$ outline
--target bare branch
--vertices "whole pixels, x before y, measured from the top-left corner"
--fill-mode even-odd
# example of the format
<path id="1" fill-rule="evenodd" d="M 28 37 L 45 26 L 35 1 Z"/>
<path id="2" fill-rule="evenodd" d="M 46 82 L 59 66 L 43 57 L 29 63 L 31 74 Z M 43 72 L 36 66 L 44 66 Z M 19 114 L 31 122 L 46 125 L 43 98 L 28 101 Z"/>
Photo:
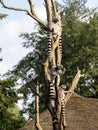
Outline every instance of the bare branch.
<path id="1" fill-rule="evenodd" d="M 52 15 L 51 5 L 50 0 L 44 0 L 46 8 L 47 15 L 47 19 L 49 28 L 51 27 Z"/>
<path id="2" fill-rule="evenodd" d="M 35 96 L 35 108 L 36 112 L 35 117 L 35 125 L 37 129 L 38 130 L 42 130 L 41 125 L 40 127 L 39 116 L 39 95 L 38 97 L 39 94 L 39 84 L 37 82 L 36 89 L 36 93 L 38 93 L 38 95 Z"/>
<path id="3" fill-rule="evenodd" d="M 36 17 L 30 13 L 27 14 L 33 18 L 33 19 L 39 23 L 39 25 L 41 25 L 47 32 L 48 28 L 44 22 L 37 17 Z"/>
<path id="4" fill-rule="evenodd" d="M 31 0 L 28 0 L 28 1 L 30 5 L 30 8 L 32 6 L 32 8 L 29 9 L 31 9 L 31 13 L 29 10 L 20 8 L 17 8 L 5 5 L 6 4 L 2 1 L 4 0 L 0 0 L 0 2 L 4 8 L 11 10 L 19 11 L 23 11 L 24 12 L 28 14 L 26 15 L 28 15 L 34 19 L 36 21 L 46 30 L 47 30 L 47 27 L 45 23 L 40 19 L 36 16 L 33 5 L 32 5 Z"/>
<path id="5" fill-rule="evenodd" d="M 81 75 L 81 70 L 80 72 L 79 67 L 76 75 L 72 82 L 72 84 L 68 92 L 65 96 L 65 100 L 64 98 L 65 104 L 66 104 L 72 95 L 72 94 L 77 86 L 78 83 L 80 78 L 84 76 L 84 74 Z"/>
<path id="6" fill-rule="evenodd" d="M 43 65 L 44 65 L 45 76 L 46 82 L 50 82 L 51 80 L 49 71 L 49 67 L 48 58 Z"/>
<path id="7" fill-rule="evenodd" d="M 30 4 L 30 9 L 33 16 L 37 17 L 37 16 L 34 9 L 34 5 L 33 5 L 31 0 L 28 0 L 29 6 Z"/>
<path id="8" fill-rule="evenodd" d="M 56 16 L 57 18 L 57 11 L 56 7 L 55 0 L 51 0 L 52 5 L 55 18 Z"/>
<path id="9" fill-rule="evenodd" d="M 29 13 L 29 11 L 25 9 L 20 8 L 16 8 L 8 6 L 4 4 L 3 0 L 0 0 L 1 5 L 2 4 L 4 8 L 17 11 L 22 11 L 28 13 Z"/>

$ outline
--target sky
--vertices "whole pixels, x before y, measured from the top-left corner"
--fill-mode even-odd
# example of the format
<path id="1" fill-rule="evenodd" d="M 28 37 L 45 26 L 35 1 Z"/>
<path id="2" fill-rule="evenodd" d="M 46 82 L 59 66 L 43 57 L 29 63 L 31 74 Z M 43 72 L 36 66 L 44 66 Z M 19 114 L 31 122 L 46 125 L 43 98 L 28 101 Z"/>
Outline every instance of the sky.
<path id="1" fill-rule="evenodd" d="M 13 11 L 2 8 L 1 4 L 0 6 L 0 13 L 7 14 L 9 15 L 5 18 L 6 19 L 0 20 L 0 48 L 2 48 L 2 50 L 0 54 L 0 58 L 3 58 L 3 60 L 4 61 L 0 62 L 0 74 L 3 74 L 9 70 L 11 70 L 13 67 L 15 65 L 31 50 L 23 48 L 21 43 L 24 41 L 23 39 L 18 36 L 22 33 L 28 32 L 29 33 L 30 33 L 36 30 L 35 21 L 24 13 L 25 12 L 21 12 Z M 35 6 L 35 8 L 36 12 L 40 19 L 45 20 L 46 18 L 45 10 L 44 5 L 44 0 L 32 0 Z M 25 8 L 29 9 L 29 7 L 27 1 L 27 0 L 8 0 L 4 0 L 6 4 L 15 7 Z M 98 1 L 96 0 L 88 0 L 87 5 L 88 6 L 91 8 L 94 7 L 98 7 Z M 63 1 L 61 0 L 56 0 L 60 3 Z"/>

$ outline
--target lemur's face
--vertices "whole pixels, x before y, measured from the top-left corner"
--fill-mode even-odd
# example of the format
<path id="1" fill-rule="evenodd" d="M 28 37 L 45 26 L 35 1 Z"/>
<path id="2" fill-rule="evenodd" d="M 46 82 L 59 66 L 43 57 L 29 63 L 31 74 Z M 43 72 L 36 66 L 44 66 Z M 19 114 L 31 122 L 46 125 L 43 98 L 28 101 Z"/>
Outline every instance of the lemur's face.
<path id="1" fill-rule="evenodd" d="M 57 73 L 61 75 L 64 74 L 66 69 L 61 65 L 60 65 L 56 67 L 56 71 L 59 72 Z"/>
<path id="2" fill-rule="evenodd" d="M 66 89 L 66 85 L 62 85 L 60 86 L 64 91 Z"/>

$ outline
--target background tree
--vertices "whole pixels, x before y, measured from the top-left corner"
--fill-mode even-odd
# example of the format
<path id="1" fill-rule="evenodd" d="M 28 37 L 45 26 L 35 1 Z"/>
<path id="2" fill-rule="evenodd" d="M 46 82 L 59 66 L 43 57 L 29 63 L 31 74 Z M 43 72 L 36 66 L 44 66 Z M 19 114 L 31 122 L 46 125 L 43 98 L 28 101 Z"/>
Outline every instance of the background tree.
<path id="1" fill-rule="evenodd" d="M 25 120 L 24 119 L 19 113 L 16 117 L 16 111 L 12 112 L 14 111 L 11 111 L 11 109 L 16 110 L 15 103 L 17 103 L 18 98 L 14 88 L 14 84 L 15 85 L 13 80 L 11 78 L 4 80 L 0 80 L 0 129 L 3 130 L 9 130 L 11 129 L 16 130 L 23 125 Z"/>
<path id="2" fill-rule="evenodd" d="M 64 41 L 62 42 L 67 44 L 63 44 L 64 48 L 63 57 L 64 61 L 63 62 L 68 69 L 66 70 L 69 70 L 68 73 L 69 76 L 64 77 L 70 84 L 70 78 L 71 80 L 72 76 L 74 73 L 75 67 L 78 66 L 85 74 L 85 78 L 82 82 L 82 79 L 78 85 L 78 89 L 77 92 L 85 96 L 90 96 L 90 97 L 94 96 L 97 97 L 97 90 L 98 86 L 96 84 L 96 78 L 93 78 L 97 76 L 96 74 L 98 71 L 98 58 L 97 60 L 98 55 L 97 50 L 98 52 L 98 39 L 97 35 L 98 31 L 98 14 L 96 10 L 97 9 L 89 9 L 85 7 L 85 2 L 87 1 L 77 1 L 79 2 L 73 1 L 74 2 L 68 1 L 69 5 L 67 9 L 65 6 L 65 9 L 63 13 L 65 13 L 65 16 L 63 17 L 64 25 L 64 30 L 63 35 Z M 94 76 L 95 74 L 96 76 Z"/>
<path id="3" fill-rule="evenodd" d="M 19 108 L 16 105 L 17 102 L 19 98 L 18 99 L 16 88 L 15 90 L 15 86 L 16 86 L 14 81 L 13 78 L 4 78 L 3 80 L 3 76 L 1 77 L 0 75 L 0 130 L 9 130 L 11 129 L 16 130 L 24 124 L 25 120 L 21 114 Z M 7 15 L 0 14 L 0 17 L 1 19 L 5 17 Z M 17 111 L 17 116 L 16 114 Z M 16 109 L 17 107 L 18 109 Z"/>

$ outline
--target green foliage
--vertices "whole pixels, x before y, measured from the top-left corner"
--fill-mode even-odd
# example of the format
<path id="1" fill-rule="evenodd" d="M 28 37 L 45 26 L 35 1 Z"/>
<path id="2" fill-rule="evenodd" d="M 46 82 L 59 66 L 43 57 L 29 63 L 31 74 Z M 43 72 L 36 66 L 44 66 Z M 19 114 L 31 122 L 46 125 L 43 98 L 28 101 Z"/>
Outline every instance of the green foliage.
<path id="1" fill-rule="evenodd" d="M 8 15 L 4 14 L 1 14 L 0 12 L 0 19 L 2 19 L 6 17 Z"/>
<path id="2" fill-rule="evenodd" d="M 14 103 L 13 107 L 10 107 L 7 109 L 10 114 L 11 112 L 13 116 L 11 117 L 14 119 L 18 119 L 18 118 L 20 115 L 20 111 L 19 107 L 15 104 Z"/>
<path id="3" fill-rule="evenodd" d="M 15 85 L 13 80 L 10 78 L 5 80 L 0 80 L 0 130 L 9 130 L 11 129 L 16 130 L 23 125 L 25 120 L 24 119 L 22 116 L 21 117 L 19 113 L 17 117 L 16 114 L 16 108 L 14 104 L 16 103 L 18 99 L 16 91 L 14 88 Z M 12 110 L 13 108 L 14 112 L 10 110 Z"/>
<path id="4" fill-rule="evenodd" d="M 80 7 L 79 9 L 81 10 L 79 11 L 73 8 L 74 2 L 73 2 L 70 7 L 71 8 L 65 8 L 63 15 L 65 12 L 65 16 L 62 18 L 64 26 L 63 29 L 63 51 L 63 63 L 66 67 L 68 71 L 66 73 L 67 76 L 64 76 L 64 80 L 66 80 L 68 86 L 70 87 L 71 79 L 72 81 L 72 76 L 75 75 L 75 71 L 77 66 L 80 68 L 85 75 L 85 78 L 81 80 L 79 84 L 78 85 L 78 93 L 83 95 L 86 96 L 93 96 L 97 97 L 97 91 L 98 85 L 94 83 L 98 82 L 97 81 L 95 77 L 97 77 L 98 69 L 98 39 L 97 35 L 98 31 L 98 14 L 95 10 L 91 10 L 84 8 L 82 8 L 82 12 Z M 82 3 L 81 7 L 85 7 Z M 88 17 L 83 17 L 86 16 Z M 69 84 L 68 82 L 69 80 Z"/>

